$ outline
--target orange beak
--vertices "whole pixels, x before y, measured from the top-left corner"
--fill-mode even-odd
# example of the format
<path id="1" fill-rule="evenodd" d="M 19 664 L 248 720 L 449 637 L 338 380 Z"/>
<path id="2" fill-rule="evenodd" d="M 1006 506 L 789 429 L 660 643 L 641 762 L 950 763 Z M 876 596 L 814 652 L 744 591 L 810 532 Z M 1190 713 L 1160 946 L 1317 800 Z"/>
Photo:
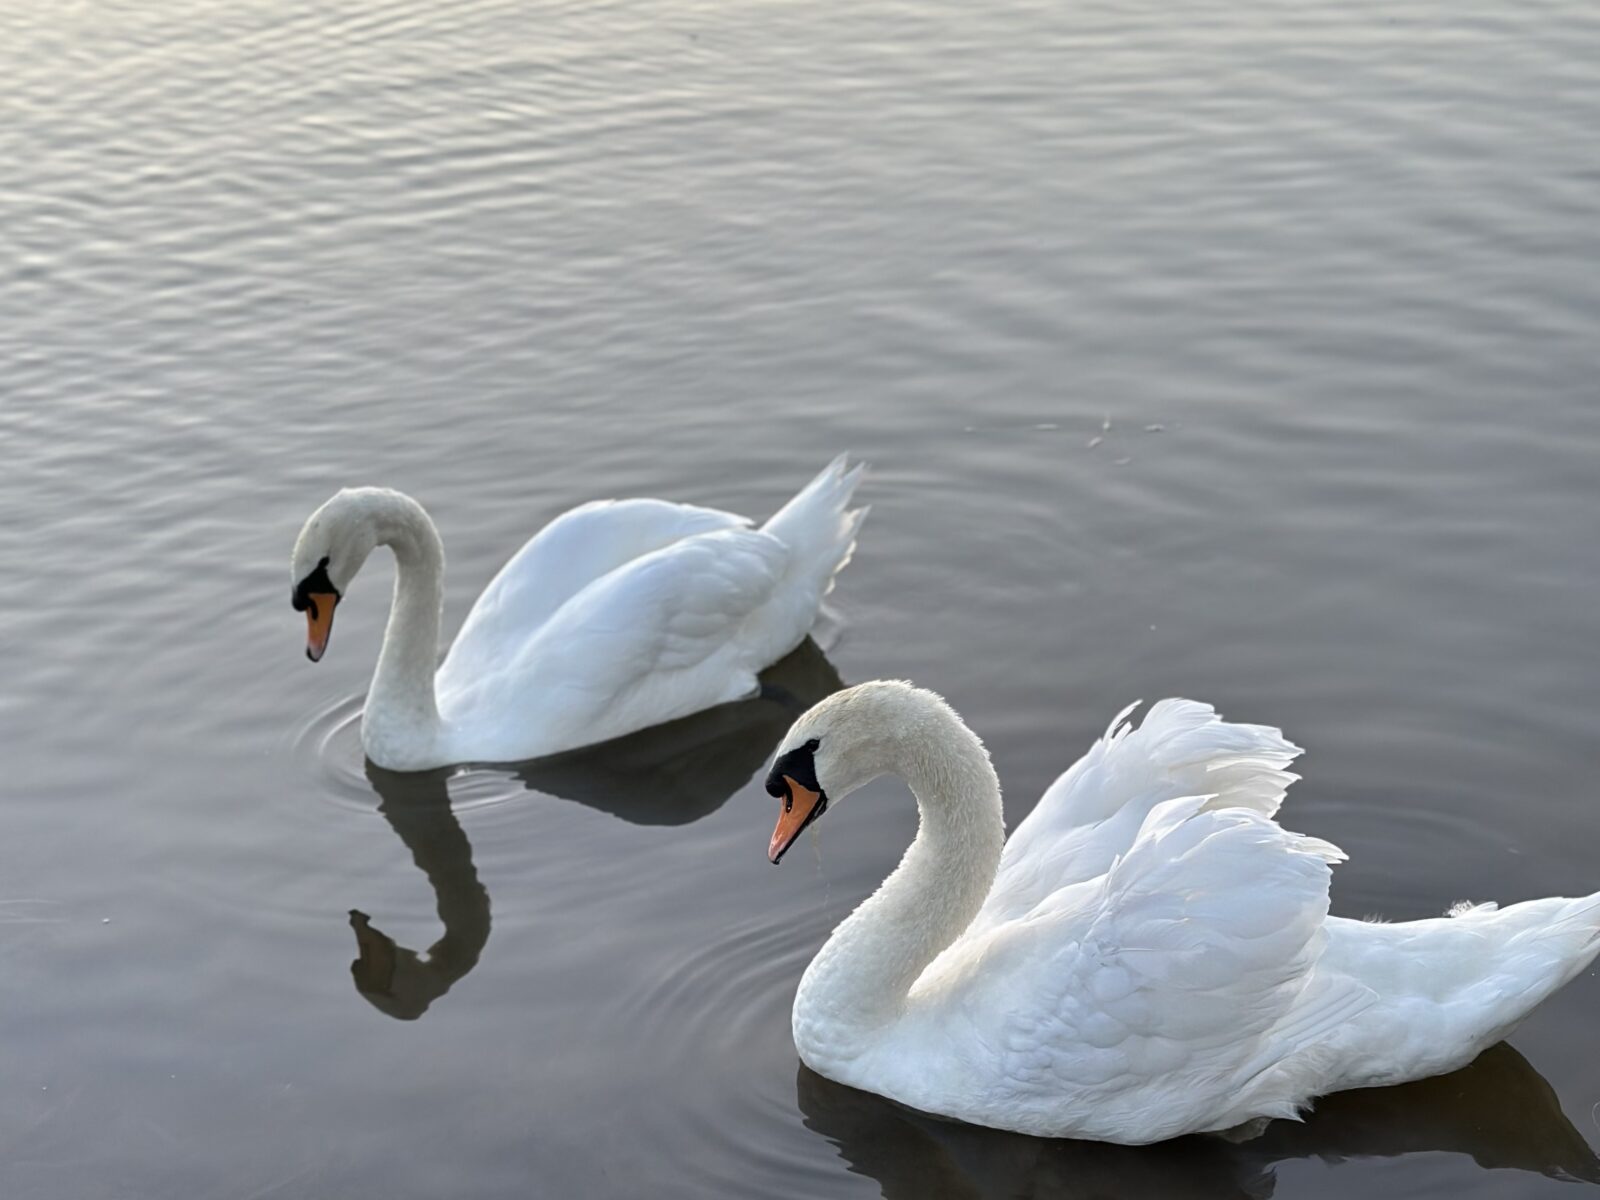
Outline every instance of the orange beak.
<path id="1" fill-rule="evenodd" d="M 770 863 L 777 864 L 802 831 L 827 806 L 823 792 L 812 790 L 797 782 L 792 776 L 783 775 L 788 792 L 783 801 L 783 808 L 770 842 L 768 854 Z"/>
<path id="2" fill-rule="evenodd" d="M 312 593 L 307 597 L 306 614 L 308 623 L 307 656 L 313 663 L 319 661 L 325 652 L 331 632 L 335 608 L 339 600 L 338 593 Z"/>

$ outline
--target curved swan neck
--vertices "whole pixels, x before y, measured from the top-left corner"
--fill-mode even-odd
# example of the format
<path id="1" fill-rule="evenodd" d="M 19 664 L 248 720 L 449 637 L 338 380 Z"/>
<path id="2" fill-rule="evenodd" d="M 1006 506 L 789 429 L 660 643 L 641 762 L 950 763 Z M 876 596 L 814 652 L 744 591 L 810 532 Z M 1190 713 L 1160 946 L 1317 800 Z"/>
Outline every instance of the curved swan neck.
<path id="1" fill-rule="evenodd" d="M 796 1019 L 821 1017 L 836 1036 L 852 1029 L 866 1031 L 895 1019 L 904 1009 L 910 991 L 927 966 L 963 932 L 977 914 L 992 886 L 1005 839 L 999 782 L 981 742 L 948 707 L 923 693 L 907 693 L 902 702 L 918 705 L 901 734 L 884 747 L 890 770 L 908 782 L 919 809 L 919 831 L 894 873 L 839 926 L 805 973 L 797 1000 Z"/>
<path id="2" fill-rule="evenodd" d="M 401 493 L 383 493 L 373 501 L 372 514 L 377 544 L 390 546 L 397 564 L 393 603 L 364 716 L 363 733 L 370 750 L 374 738 L 396 737 L 398 744 L 414 749 L 420 737 L 433 738 L 439 723 L 434 686 L 443 598 L 444 552 L 436 527 L 420 504 Z"/>

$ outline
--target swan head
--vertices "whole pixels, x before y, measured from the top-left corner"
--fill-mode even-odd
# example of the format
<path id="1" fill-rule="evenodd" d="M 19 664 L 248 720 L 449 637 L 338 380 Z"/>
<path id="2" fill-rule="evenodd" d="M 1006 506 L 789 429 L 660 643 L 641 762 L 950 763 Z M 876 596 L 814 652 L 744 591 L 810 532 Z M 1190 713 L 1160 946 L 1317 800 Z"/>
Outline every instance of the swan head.
<path id="1" fill-rule="evenodd" d="M 314 662 L 319 661 L 327 648 L 335 609 L 351 581 L 379 542 L 375 509 L 382 489 L 344 489 L 319 507 L 307 520 L 300 533 L 293 552 L 291 571 L 291 602 L 295 610 L 305 612 L 308 624 L 307 657 Z"/>
<path id="2" fill-rule="evenodd" d="M 905 753 L 925 731 L 923 718 L 930 712 L 949 713 L 948 707 L 939 696 L 901 681 L 873 681 L 827 696 L 798 719 L 779 747 L 765 783 L 767 793 L 783 803 L 769 847 L 768 858 L 775 865 L 809 825 L 822 816 L 828 807 L 885 773 L 903 773 Z"/>

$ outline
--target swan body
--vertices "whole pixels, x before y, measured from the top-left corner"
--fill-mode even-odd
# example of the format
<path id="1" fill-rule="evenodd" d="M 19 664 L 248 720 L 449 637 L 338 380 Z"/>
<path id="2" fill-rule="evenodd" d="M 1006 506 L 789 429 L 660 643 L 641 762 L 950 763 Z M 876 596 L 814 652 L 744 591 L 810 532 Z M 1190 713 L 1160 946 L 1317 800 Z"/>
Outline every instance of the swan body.
<path id="1" fill-rule="evenodd" d="M 399 492 L 368 487 L 341 491 L 309 517 L 293 552 L 294 604 L 308 613 L 308 656 L 320 659 L 336 605 L 374 547 L 388 545 L 398 561 L 394 603 L 362 719 L 362 742 L 369 760 L 391 770 L 418 770 L 455 763 L 520 761 L 597 743 L 748 695 L 757 688 L 756 673 L 793 650 L 806 636 L 835 577 L 849 560 L 866 510 L 847 507 L 861 472 L 839 457 L 761 528 L 732 513 L 651 499 L 593 502 L 558 516 L 506 563 L 475 603 L 442 664 L 437 665 L 444 557 L 438 532 L 419 503 Z"/>
<path id="2" fill-rule="evenodd" d="M 1389 925 L 1328 916 L 1330 867 L 1345 856 L 1330 843 L 1284 830 L 1275 822 L 1298 750 L 1272 728 L 1223 722 L 1206 704 L 1166 699 L 1131 730 L 1125 710 L 1006 840 L 997 778 L 980 741 L 939 697 L 906 684 L 873 682 L 830 696 L 800 719 L 780 747 L 767 787 L 785 806 L 769 852 L 775 862 L 818 813 L 873 777 L 890 772 L 907 781 L 919 804 L 919 831 L 894 873 L 836 929 L 802 976 L 792 1014 L 798 1055 L 818 1074 L 935 1114 L 1028 1134 L 1139 1144 L 1296 1114 L 1318 1094 L 1439 1075 L 1468 1063 L 1600 953 L 1600 896 L 1465 907 L 1450 917 Z"/>

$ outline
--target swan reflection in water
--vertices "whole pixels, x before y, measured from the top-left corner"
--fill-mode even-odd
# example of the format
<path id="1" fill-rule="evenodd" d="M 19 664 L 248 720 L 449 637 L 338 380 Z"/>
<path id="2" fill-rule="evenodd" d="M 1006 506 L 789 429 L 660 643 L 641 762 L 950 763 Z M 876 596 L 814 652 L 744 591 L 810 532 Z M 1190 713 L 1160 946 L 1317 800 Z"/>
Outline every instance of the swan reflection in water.
<path id="1" fill-rule="evenodd" d="M 831 1082 L 801 1064 L 797 1081 L 798 1103 L 806 1126 L 833 1144 L 852 1172 L 878 1180 L 884 1200 L 938 1197 L 967 1200 L 991 1197 L 1080 1200 L 1109 1196 L 1166 1200 L 1266 1200 L 1275 1193 L 1275 1164 L 1294 1159 L 1317 1158 L 1328 1161 L 1435 1151 L 1470 1155 L 1481 1167 L 1519 1169 L 1559 1179 L 1600 1183 L 1600 1161 L 1563 1112 L 1554 1090 L 1514 1048 L 1500 1042 L 1459 1072 L 1396 1086 L 1338 1093 L 1322 1098 L 1304 1122 L 1274 1121 L 1257 1137 L 1235 1142 L 1224 1137 L 1192 1136 L 1145 1147 L 1035 1138 L 951 1122 L 905 1109 L 878 1096 Z"/>
<path id="2" fill-rule="evenodd" d="M 528 789 L 575 801 L 639 825 L 683 825 L 714 813 L 755 775 L 796 717 L 844 684 L 817 644 L 809 640 L 761 674 L 758 694 L 609 742 L 511 767 L 507 774 Z M 490 899 L 474 868 L 471 845 L 449 801 L 448 781 L 456 771 L 448 768 L 414 773 L 391 772 L 368 762 L 365 773 L 381 800 L 379 811 L 403 842 L 434 891 L 444 934 L 423 954 L 398 945 L 358 909 L 349 914 L 359 953 L 351 968 L 357 991 L 382 1012 L 401 1020 L 415 1020 L 475 966 L 490 935 Z"/>

